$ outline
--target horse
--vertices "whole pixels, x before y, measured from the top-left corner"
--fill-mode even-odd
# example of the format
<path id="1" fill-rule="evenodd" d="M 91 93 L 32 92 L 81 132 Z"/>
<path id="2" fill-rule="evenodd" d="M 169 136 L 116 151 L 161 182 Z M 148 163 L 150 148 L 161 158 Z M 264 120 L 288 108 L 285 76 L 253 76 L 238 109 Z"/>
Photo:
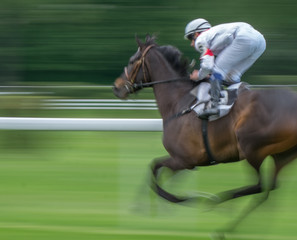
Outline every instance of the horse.
<path id="1" fill-rule="evenodd" d="M 241 90 L 229 114 L 214 121 L 200 120 L 195 113 L 187 107 L 193 102 L 193 96 L 189 93 L 197 84 L 189 79 L 189 66 L 178 49 L 172 46 L 159 46 L 156 42 L 155 37 L 147 35 L 145 43 L 135 37 L 139 48 L 130 59 L 122 74 L 114 81 L 113 92 L 119 99 L 126 99 L 129 95 L 138 91 L 145 87 L 152 87 L 163 123 L 163 144 L 170 156 L 153 160 L 151 166 L 151 188 L 161 197 L 171 202 L 180 203 L 191 199 L 191 197 L 182 197 L 173 195 L 162 188 L 159 183 L 161 169 L 165 167 L 175 172 L 188 169 L 193 169 L 198 166 L 209 166 L 217 164 L 235 162 L 246 159 L 250 166 L 255 170 L 257 178 L 256 184 L 220 193 L 214 201 L 218 204 L 236 198 L 254 194 L 266 192 L 260 202 L 254 205 L 253 209 L 266 200 L 270 190 L 274 190 L 277 185 L 277 177 L 281 169 L 294 160 L 297 156 L 297 94 L 289 89 L 245 89 Z M 275 166 L 269 189 L 265 189 L 261 175 L 260 168 L 264 160 L 268 156 L 272 156 Z M 231 231 L 246 216 L 242 216 L 229 230 Z M 223 239 L 223 232 L 219 239 Z"/>

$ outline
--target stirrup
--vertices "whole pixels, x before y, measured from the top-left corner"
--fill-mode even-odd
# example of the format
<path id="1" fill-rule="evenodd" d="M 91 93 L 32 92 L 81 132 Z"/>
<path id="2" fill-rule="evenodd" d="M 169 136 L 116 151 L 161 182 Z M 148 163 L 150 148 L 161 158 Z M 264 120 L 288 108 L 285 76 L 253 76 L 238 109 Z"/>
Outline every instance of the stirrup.
<path id="1" fill-rule="evenodd" d="M 220 112 L 218 108 L 210 108 L 212 109 L 208 109 L 204 110 L 201 114 L 200 113 L 198 117 L 202 119 L 207 119 L 211 116 L 215 115 L 219 115 L 219 111 Z"/>

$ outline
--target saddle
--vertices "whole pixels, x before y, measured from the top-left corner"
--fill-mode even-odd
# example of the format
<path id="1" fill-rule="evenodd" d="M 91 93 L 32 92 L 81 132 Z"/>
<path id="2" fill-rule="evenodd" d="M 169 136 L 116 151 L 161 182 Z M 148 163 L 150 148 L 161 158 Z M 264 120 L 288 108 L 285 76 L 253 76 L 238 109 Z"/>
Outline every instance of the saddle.
<path id="1" fill-rule="evenodd" d="M 241 82 L 239 83 L 233 84 L 226 88 L 222 90 L 220 96 L 221 94 L 219 105 L 219 115 L 210 116 L 208 120 L 211 121 L 217 120 L 217 119 L 221 118 L 229 113 L 236 100 L 239 93 L 245 90 L 249 90 L 249 86 L 247 83 Z M 200 84 L 191 91 L 191 94 L 195 96 L 197 100 L 190 108 L 195 111 L 198 117 L 204 110 L 209 108 L 211 107 L 211 103 L 210 88 L 211 88 L 210 83 L 206 82 L 203 82 Z"/>

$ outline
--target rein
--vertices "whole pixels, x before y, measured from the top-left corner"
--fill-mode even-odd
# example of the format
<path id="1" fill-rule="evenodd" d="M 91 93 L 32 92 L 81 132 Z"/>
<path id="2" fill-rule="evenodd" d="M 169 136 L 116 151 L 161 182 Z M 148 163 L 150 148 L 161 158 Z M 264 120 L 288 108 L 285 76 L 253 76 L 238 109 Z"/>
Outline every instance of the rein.
<path id="1" fill-rule="evenodd" d="M 134 88 L 138 90 L 138 89 L 147 88 L 145 87 L 150 87 L 157 84 L 162 84 L 169 83 L 177 81 L 183 81 L 190 80 L 190 78 L 188 77 L 180 77 L 182 78 L 171 79 L 158 81 L 152 82 L 140 83 L 136 83 L 132 85 Z"/>

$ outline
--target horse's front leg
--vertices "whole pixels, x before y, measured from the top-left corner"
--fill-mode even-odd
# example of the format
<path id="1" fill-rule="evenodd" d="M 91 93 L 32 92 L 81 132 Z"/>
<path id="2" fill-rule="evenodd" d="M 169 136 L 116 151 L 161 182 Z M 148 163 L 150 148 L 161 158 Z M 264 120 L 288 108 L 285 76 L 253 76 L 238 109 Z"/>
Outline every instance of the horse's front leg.
<path id="1" fill-rule="evenodd" d="M 216 194 L 218 198 L 219 199 L 217 203 L 222 203 L 229 200 L 241 197 L 255 194 L 263 192 L 262 191 L 262 185 L 260 180 L 257 184 L 240 188 L 230 190 L 218 193 L 219 194 Z"/>
<path id="2" fill-rule="evenodd" d="M 170 193 L 165 190 L 160 186 L 158 181 L 160 174 L 160 172 L 161 168 L 165 167 L 171 169 L 175 174 L 178 170 L 182 170 L 186 169 L 182 164 L 174 160 L 173 158 L 169 157 L 164 157 L 162 158 L 154 159 L 151 165 L 151 172 L 152 170 L 151 179 L 151 189 L 161 197 L 171 202 L 176 203 L 180 203 L 185 201 L 189 199 L 182 197 L 180 197 L 176 196 Z"/>
<path id="3" fill-rule="evenodd" d="M 192 196 L 177 196 L 170 193 L 165 190 L 161 187 L 159 182 L 159 178 L 161 174 L 161 170 L 164 166 L 165 167 L 169 169 L 175 174 L 181 170 L 189 169 L 193 169 L 193 166 L 187 165 L 181 160 L 176 160 L 171 157 L 166 157 L 162 158 L 159 158 L 154 160 L 151 165 L 151 189 L 161 197 L 168 201 L 175 203 L 186 203 L 184 202 L 191 203 L 204 202 L 208 200 L 210 200 L 216 202 L 218 201 L 217 196 L 214 195 L 209 193 L 203 192 L 198 192 Z"/>
<path id="4" fill-rule="evenodd" d="M 249 203 L 240 213 L 233 221 L 229 222 L 225 228 L 224 229 L 215 231 L 212 235 L 212 239 L 215 240 L 221 240 L 225 239 L 225 233 L 232 233 L 243 220 L 253 211 L 268 199 L 268 198 L 271 188 L 268 188 L 264 190 L 261 186 L 261 184 L 256 185 L 245 188 L 241 190 L 234 190 L 228 191 L 224 193 L 225 197 L 229 197 L 224 199 L 226 201 L 235 198 L 243 196 L 245 196 L 253 194 L 261 193 L 261 195 L 257 198 L 251 198 Z M 220 195 L 219 193 L 218 196 Z"/>

